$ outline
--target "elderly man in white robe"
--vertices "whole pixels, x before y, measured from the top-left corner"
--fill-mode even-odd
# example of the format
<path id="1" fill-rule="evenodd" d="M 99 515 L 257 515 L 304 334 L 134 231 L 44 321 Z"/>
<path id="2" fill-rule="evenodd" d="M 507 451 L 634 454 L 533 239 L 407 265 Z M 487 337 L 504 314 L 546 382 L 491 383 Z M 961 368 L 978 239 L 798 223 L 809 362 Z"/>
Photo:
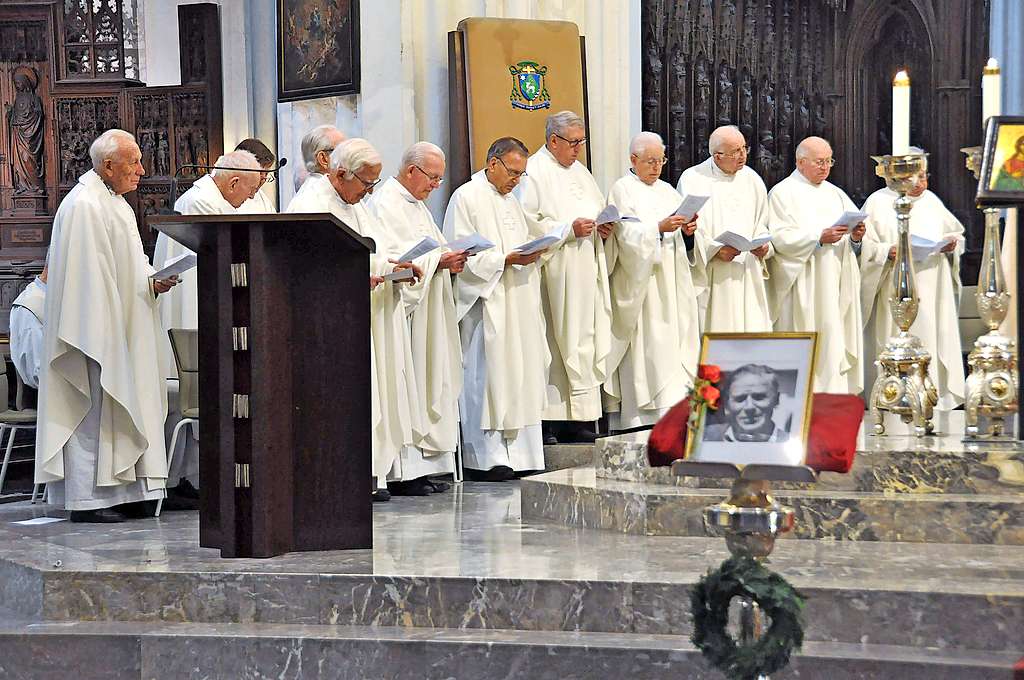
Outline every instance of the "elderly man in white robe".
<path id="1" fill-rule="evenodd" d="M 800 143 L 796 151 L 796 170 L 773 188 L 769 195 L 769 224 L 775 255 L 769 262 L 768 294 L 775 331 L 817 332 L 819 337 L 813 387 L 815 392 L 857 394 L 863 390 L 863 328 L 861 319 L 859 254 L 866 227 L 861 221 L 851 227 L 836 224 L 843 213 L 856 211 L 856 207 L 844 191 L 827 180 L 834 162 L 832 147 L 825 139 L 810 136 Z"/>
<path id="2" fill-rule="evenodd" d="M 154 270 L 144 253 L 134 211 L 122 196 L 136 189 L 144 171 L 141 152 L 132 135 L 121 130 L 107 130 L 89 147 L 93 169 L 84 174 L 58 207 L 51 234 L 36 449 L 35 483 L 46 483 L 49 500 L 68 509 L 73 522 L 117 522 L 149 512 L 147 501 L 163 498 L 167 472 L 163 430 L 168 401 L 158 358 L 167 340 L 157 312 L 157 296 L 172 289 L 177 279 L 153 280 Z"/>
<path id="3" fill-rule="evenodd" d="M 43 343 L 43 328 L 45 316 L 46 283 L 49 270 L 45 264 L 41 272 L 13 301 L 10 317 L 10 348 L 12 361 L 18 374 L 26 385 L 37 389 L 39 385 L 39 375 L 41 367 Z"/>
<path id="4" fill-rule="evenodd" d="M 374 192 L 372 202 L 384 227 L 394 241 L 404 253 L 428 237 L 443 245 L 413 260 L 425 273 L 418 284 L 403 288 L 403 299 L 410 330 L 415 383 L 420 411 L 413 432 L 413 444 L 402 448 L 389 475 L 388 488 L 392 495 L 423 495 L 448 489 L 448 485 L 430 477 L 454 473 L 454 453 L 458 445 L 458 396 L 462 387 L 462 358 L 451 276 L 462 271 L 467 257 L 465 251 L 453 251 L 444 245 L 446 241 L 424 202 L 430 194 L 442 184 L 446 165 L 443 150 L 428 142 L 416 142 L 404 152 L 398 173 L 389 178 Z"/>
<path id="5" fill-rule="evenodd" d="M 532 240 L 523 208 L 512 192 L 526 171 L 528 151 L 519 139 L 507 137 L 496 140 L 488 149 L 486 166 L 453 193 L 444 219 L 444 234 L 450 241 L 478 234 L 495 245 L 471 257 L 455 281 L 455 299 L 461 334 L 464 371 L 461 405 L 464 464 L 467 480 L 503 482 L 525 472 L 545 469 L 541 423 L 545 408 L 549 355 L 541 297 L 541 279 L 537 264 L 544 251 L 524 254 L 516 248 Z"/>
<path id="6" fill-rule="evenodd" d="M 564 234 L 563 240 L 551 248 L 542 261 L 542 294 L 551 362 L 548 379 L 548 403 L 543 420 L 556 422 L 549 426 L 545 439 L 551 444 L 555 438 L 565 441 L 593 441 L 596 435 L 589 425 L 602 416 L 601 387 L 607 376 L 611 313 L 605 240 L 611 234 L 611 224 L 596 228 L 595 219 L 604 206 L 604 196 L 590 172 L 578 159 L 586 141 L 584 120 L 571 111 L 563 111 L 547 117 L 544 146 L 529 158 L 526 175 L 516 190 L 534 237 L 542 236 L 560 228 Z"/>
<path id="7" fill-rule="evenodd" d="M 763 180 L 746 165 L 749 148 L 740 130 L 732 125 L 716 128 L 709 138 L 710 157 L 705 161 L 683 172 L 677 184 L 678 192 L 683 195 L 698 195 L 711 197 L 699 212 L 704 247 L 700 258 L 706 263 L 707 293 L 701 301 L 703 332 L 768 332 L 772 330 L 765 283 L 767 272 L 764 261 L 774 253 L 770 242 L 744 253 L 715 240 L 722 232 L 731 231 L 749 240 L 767 234 L 767 192 Z"/>
<path id="8" fill-rule="evenodd" d="M 910 233 L 935 241 L 949 241 L 940 251 L 914 263 L 917 293 L 920 300 L 917 317 L 909 331 L 918 337 L 931 355 L 929 373 L 939 396 L 936 411 L 951 411 L 964 402 L 965 379 L 958 319 L 961 288 L 959 270 L 959 260 L 964 248 L 964 227 L 928 187 L 928 178 L 925 172 L 907 196 L 914 202 L 910 215 Z M 867 331 L 865 339 L 872 362 L 888 339 L 899 332 L 890 315 L 888 300 L 894 294 L 891 276 L 898 238 L 897 220 L 894 205 L 898 194 L 883 187 L 867 198 L 862 210 L 868 214 L 861 263 L 861 303 Z"/>
<path id="9" fill-rule="evenodd" d="M 211 215 L 234 214 L 247 201 L 252 198 L 260 183 L 260 166 L 255 156 L 247 151 L 234 151 L 218 158 L 214 164 L 218 168 L 199 178 L 175 201 L 174 210 L 184 215 Z M 172 328 L 193 329 L 198 327 L 197 301 L 198 297 L 197 271 L 193 269 L 182 274 L 179 286 L 161 301 L 161 316 L 165 330 Z M 191 250 L 161 232 L 157 237 L 153 259 L 154 267 L 161 268 L 169 261 L 185 254 L 194 254 Z M 176 376 L 170 356 L 165 361 L 169 376 Z"/>
<path id="10" fill-rule="evenodd" d="M 240 214 L 273 214 L 277 212 L 273 201 L 264 189 L 267 185 L 276 181 L 276 156 L 261 140 L 254 138 L 248 138 L 243 140 L 235 147 L 235 151 L 248 151 L 254 155 L 262 171 L 259 175 L 260 179 L 257 189 L 252 198 L 245 201 L 236 211 Z"/>
<path id="11" fill-rule="evenodd" d="M 697 217 L 674 214 L 683 199 L 672 186 L 658 178 L 666 160 L 663 139 L 653 132 L 640 132 L 630 143 L 631 169 L 613 185 L 607 201 L 622 214 L 638 218 L 638 222 L 622 222 L 614 228 L 617 257 L 610 277 L 612 306 L 612 347 L 608 366 L 610 375 L 604 387 L 610 429 L 621 430 L 653 424 L 671 407 L 684 398 L 695 377 L 700 346 L 698 298 L 703 286 L 703 267 L 694 268 L 700 250 L 696 246 Z"/>
<path id="12" fill-rule="evenodd" d="M 413 432 L 420 410 L 418 406 L 409 329 L 398 283 L 383 280 L 383 275 L 399 269 L 410 268 L 418 279 L 423 271 L 413 263 L 396 263 L 392 258 L 402 254 L 377 217 L 374 209 L 364 200 L 379 183 L 383 164 L 378 152 L 365 139 L 353 138 L 340 143 L 330 155 L 329 166 L 325 174 L 311 175 L 306 191 L 294 197 L 288 207 L 288 213 L 330 213 L 361 235 L 374 239 L 377 251 L 370 255 L 371 384 L 372 468 L 377 484 L 372 496 L 376 502 L 391 499 L 385 482 L 402 449 L 413 444 Z"/>

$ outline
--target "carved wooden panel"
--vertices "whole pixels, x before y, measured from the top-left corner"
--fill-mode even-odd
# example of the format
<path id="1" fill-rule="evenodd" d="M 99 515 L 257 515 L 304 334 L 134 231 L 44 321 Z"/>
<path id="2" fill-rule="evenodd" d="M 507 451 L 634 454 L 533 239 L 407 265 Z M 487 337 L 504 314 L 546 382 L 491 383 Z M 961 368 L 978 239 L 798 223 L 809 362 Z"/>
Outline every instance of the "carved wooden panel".
<path id="1" fill-rule="evenodd" d="M 61 3 L 60 40 L 61 44 L 60 73 L 62 79 L 73 80 L 102 80 L 139 79 L 138 60 L 136 0 L 65 0 Z"/>
<path id="2" fill-rule="evenodd" d="M 891 152 L 891 78 L 898 68 L 908 68 L 913 82 L 912 142 L 931 152 L 932 188 L 969 229 L 962 271 L 965 282 L 976 280 L 984 229 L 973 203 L 974 181 L 963 167 L 958 148 L 980 143 L 980 77 L 987 50 L 989 0 L 642 0 L 642 113 L 644 129 L 658 132 L 665 138 L 669 160 L 662 177 L 674 184 L 683 170 L 708 158 L 707 138 L 717 125 L 737 124 L 752 147 L 748 163 L 761 174 L 769 188 L 795 170 L 794 147 L 808 135 L 820 135 L 832 141 L 837 162 L 831 178 L 859 203 L 883 184 L 876 177 L 870 155 Z"/>
<path id="3" fill-rule="evenodd" d="M 121 118 L 118 97 L 114 95 L 101 96 L 83 95 L 57 95 L 55 99 L 56 125 L 57 136 L 60 141 L 58 161 L 59 177 L 59 185 L 64 193 L 74 186 L 80 176 L 91 168 L 91 162 L 88 151 L 92 141 L 104 131 L 111 128 L 119 127 Z"/>

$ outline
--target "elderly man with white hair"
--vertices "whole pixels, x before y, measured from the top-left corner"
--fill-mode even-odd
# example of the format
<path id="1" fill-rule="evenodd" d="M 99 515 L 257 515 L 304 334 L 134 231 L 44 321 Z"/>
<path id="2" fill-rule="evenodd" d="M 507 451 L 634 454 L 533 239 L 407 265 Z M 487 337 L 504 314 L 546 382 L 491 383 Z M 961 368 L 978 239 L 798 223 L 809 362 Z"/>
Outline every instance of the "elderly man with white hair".
<path id="1" fill-rule="evenodd" d="M 506 136 L 493 142 L 487 153 L 486 167 L 454 192 L 445 214 L 444 233 L 451 240 L 479 234 L 495 245 L 471 257 L 455 283 L 456 308 L 460 324 L 464 370 L 461 404 L 463 452 L 468 480 L 502 482 L 528 471 L 545 469 L 541 423 L 545 405 L 549 356 L 544 327 L 538 263 L 543 251 L 525 254 L 517 248 L 531 240 L 526 215 L 512 192 L 526 172 L 528 151 L 520 140 Z"/>
<path id="2" fill-rule="evenodd" d="M 937 390 L 939 399 L 935 410 L 950 411 L 963 403 L 966 389 L 958 318 L 961 289 L 959 262 L 964 249 L 964 227 L 945 206 L 939 197 L 928 189 L 928 174 L 924 172 L 907 195 L 914 204 L 910 214 L 910 234 L 936 242 L 946 242 L 942 248 L 914 262 L 917 292 L 919 297 L 918 314 L 909 331 L 918 337 L 931 355 L 929 374 Z M 894 203 L 898 195 L 884 186 L 869 196 L 861 210 L 868 213 L 861 264 L 861 285 L 860 298 L 866 329 L 867 356 L 873 359 L 891 337 L 899 332 L 889 312 L 888 300 L 893 296 L 892 272 L 898 237 L 898 226 Z M 911 153 L 924 153 L 919 149 L 912 149 Z"/>
<path id="3" fill-rule="evenodd" d="M 427 237 L 443 245 L 413 260 L 425 272 L 420 283 L 403 289 L 403 300 L 410 329 L 415 383 L 420 411 L 413 430 L 413 444 L 402 449 L 389 476 L 388 487 L 392 495 L 423 495 L 448 489 L 447 484 L 429 478 L 454 472 L 454 453 L 458 444 L 458 396 L 462 387 L 462 358 L 451 276 L 462 271 L 467 257 L 464 251 L 453 251 L 444 245 L 446 241 L 424 202 L 433 191 L 442 185 L 446 165 L 444 151 L 430 142 L 416 142 L 404 152 L 398 172 L 374 192 L 372 202 L 389 237 L 404 253 Z"/>
<path id="4" fill-rule="evenodd" d="M 296 174 L 296 181 L 302 180 L 302 184 L 298 189 L 296 196 L 303 192 L 308 182 L 315 177 L 324 174 L 328 171 L 331 154 L 338 144 L 345 140 L 346 136 L 333 125 L 326 124 L 315 127 L 302 138 L 300 145 L 304 166 Z"/>
<path id="5" fill-rule="evenodd" d="M 544 419 L 556 422 L 545 438 L 559 437 L 569 441 L 593 441 L 596 434 L 585 426 L 599 419 L 602 413 L 601 386 L 607 375 L 611 313 L 605 240 L 611 235 L 611 224 L 596 228 L 595 219 L 604 206 L 604 196 L 590 172 L 578 159 L 586 140 L 583 118 L 570 111 L 562 111 L 547 117 L 544 146 L 529 158 L 526 175 L 517 190 L 533 236 L 540 237 L 560 227 L 564 233 L 562 241 L 551 248 L 542 261 L 542 290 L 549 348 L 552 357 L 548 379 L 548 403 Z"/>
<path id="6" fill-rule="evenodd" d="M 697 218 L 674 215 L 683 198 L 671 185 L 658 178 L 666 160 L 663 139 L 653 132 L 640 132 L 630 143 L 631 169 L 612 186 L 607 203 L 616 206 L 620 214 L 636 217 L 639 221 L 618 223 L 614 235 L 618 255 L 610 276 L 612 311 L 611 352 L 608 365 L 610 376 L 604 387 L 610 429 L 619 430 L 653 424 L 672 406 L 684 398 L 696 374 L 700 342 L 698 298 L 703 290 L 702 248 L 698 248 Z"/>
<path id="7" fill-rule="evenodd" d="M 398 269 L 411 268 L 417 277 L 422 275 L 422 269 L 410 263 L 395 263 L 393 259 L 402 253 L 365 199 L 381 181 L 382 161 L 377 151 L 365 139 L 353 138 L 340 143 L 331 154 L 327 173 L 309 177 L 307 190 L 293 198 L 287 209 L 288 213 L 330 213 L 361 235 L 374 239 L 377 252 L 370 254 L 370 302 L 372 383 L 371 387 L 372 417 L 372 469 L 377 481 L 374 500 L 388 500 L 390 496 L 385 481 L 403 447 L 413 444 L 413 431 L 419 412 L 410 341 L 410 332 L 398 284 L 382 280 L 385 274 Z"/>
<path id="8" fill-rule="evenodd" d="M 219 157 L 214 164 L 215 169 L 199 178 L 175 201 L 174 210 L 185 215 L 210 215 L 233 214 L 254 195 L 260 184 L 261 167 L 253 154 L 247 151 L 234 151 Z M 198 327 L 198 299 L 197 272 L 193 270 L 183 273 L 179 286 L 161 301 L 161 316 L 165 330 L 172 328 L 194 329 Z M 168 261 L 187 253 L 192 254 L 191 250 L 161 232 L 157 238 L 153 259 L 154 266 L 161 268 Z M 177 375 L 173 370 L 168 375 Z M 173 361 L 168 356 L 165 361 Z"/>
<path id="9" fill-rule="evenodd" d="M 119 522 L 128 517 L 142 516 L 149 508 L 139 502 L 163 498 L 167 472 L 163 431 L 168 401 L 158 359 L 167 340 L 157 312 L 157 296 L 172 289 L 177 279 L 151 280 L 154 271 L 143 251 L 134 211 L 122 196 L 136 189 L 145 171 L 141 163 L 142 154 L 132 134 L 117 129 L 105 131 L 89 148 L 93 169 L 85 173 L 60 204 L 54 219 L 50 245 L 36 450 L 35 483 L 46 483 L 50 502 L 66 507 L 73 522 Z"/>
<path id="10" fill-rule="evenodd" d="M 856 207 L 844 191 L 827 180 L 834 162 L 831 144 L 819 137 L 808 137 L 796 149 L 796 170 L 773 188 L 769 195 L 769 226 L 776 254 L 769 262 L 768 294 L 775 331 L 818 332 L 819 338 L 814 376 L 814 391 L 843 394 L 857 394 L 863 390 L 863 349 L 860 298 L 860 272 L 858 258 L 865 229 L 863 222 L 850 226 L 836 224 L 845 212 L 856 212 Z"/>
<path id="11" fill-rule="evenodd" d="M 740 130 L 732 125 L 716 128 L 709 138 L 710 157 L 705 161 L 683 172 L 677 184 L 678 193 L 711 197 L 699 212 L 701 229 L 706 238 L 702 257 L 706 263 L 707 295 L 701 300 L 703 332 L 766 332 L 772 330 L 765 285 L 767 272 L 763 261 L 774 252 L 769 242 L 746 253 L 714 240 L 724 232 L 731 231 L 749 240 L 767 234 L 767 192 L 763 180 L 746 165 L 749 148 Z"/>

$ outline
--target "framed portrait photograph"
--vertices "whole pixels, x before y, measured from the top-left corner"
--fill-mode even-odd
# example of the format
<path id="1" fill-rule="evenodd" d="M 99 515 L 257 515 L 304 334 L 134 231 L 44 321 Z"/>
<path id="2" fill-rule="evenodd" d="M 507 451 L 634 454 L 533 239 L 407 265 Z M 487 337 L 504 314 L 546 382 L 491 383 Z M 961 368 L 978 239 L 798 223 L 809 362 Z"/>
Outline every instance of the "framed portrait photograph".
<path id="1" fill-rule="evenodd" d="M 703 336 L 700 364 L 718 366 L 722 373 L 717 385 L 720 392 L 717 410 L 708 409 L 692 455 L 692 460 L 738 464 L 804 465 L 806 444 L 810 423 L 813 370 L 816 352 L 817 333 L 711 333 Z"/>
<path id="2" fill-rule="evenodd" d="M 1024 116 L 993 116 L 988 119 L 982 161 L 982 168 L 976 200 L 982 205 L 1004 205 L 1024 203 Z"/>
<path id="3" fill-rule="evenodd" d="M 281 102 L 358 93 L 360 80 L 358 0 L 277 0 L 278 48 L 278 98 Z"/>

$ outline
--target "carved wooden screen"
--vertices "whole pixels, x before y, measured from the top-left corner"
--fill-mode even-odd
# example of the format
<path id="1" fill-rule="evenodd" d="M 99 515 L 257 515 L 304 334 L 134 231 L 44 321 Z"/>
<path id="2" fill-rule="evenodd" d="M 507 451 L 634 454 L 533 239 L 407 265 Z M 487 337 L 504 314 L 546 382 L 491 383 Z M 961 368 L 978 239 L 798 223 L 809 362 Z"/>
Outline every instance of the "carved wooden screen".
<path id="1" fill-rule="evenodd" d="M 137 0 L 63 0 L 60 27 L 60 37 L 62 57 L 60 61 L 60 79 L 81 80 L 99 80 L 139 79 L 137 31 Z"/>
<path id="2" fill-rule="evenodd" d="M 987 53 L 989 0 L 642 0 L 643 126 L 664 136 L 669 159 L 662 178 L 674 184 L 684 169 L 708 158 L 708 136 L 717 125 L 737 123 L 751 146 L 749 164 L 761 174 L 769 188 L 793 171 L 795 146 L 807 135 L 821 135 L 833 143 L 837 163 L 830 178 L 859 203 L 880 186 L 870 155 L 891 151 L 891 79 L 897 68 L 908 68 L 913 82 L 912 142 L 931 152 L 932 188 L 968 228 L 967 252 L 962 269 L 965 282 L 976 280 L 984 229 L 973 203 L 974 181 L 962 166 L 959 147 L 980 143 L 980 75 Z"/>

